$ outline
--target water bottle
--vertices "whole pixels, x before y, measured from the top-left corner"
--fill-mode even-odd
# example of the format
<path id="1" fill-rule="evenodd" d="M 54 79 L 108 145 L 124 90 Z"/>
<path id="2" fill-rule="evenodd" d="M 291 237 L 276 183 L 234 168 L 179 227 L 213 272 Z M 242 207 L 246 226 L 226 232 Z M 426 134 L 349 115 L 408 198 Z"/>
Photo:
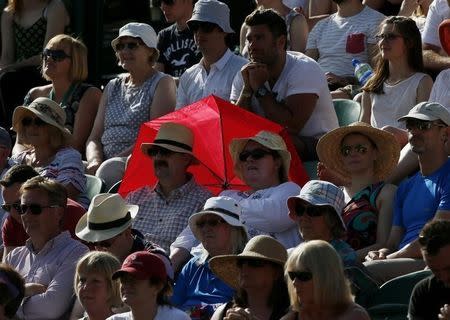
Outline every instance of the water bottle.
<path id="1" fill-rule="evenodd" d="M 364 86 L 369 79 L 370 79 L 373 74 L 373 71 L 371 67 L 368 63 L 362 63 L 357 59 L 352 59 L 352 65 L 355 67 L 354 72 L 355 76 L 358 80 L 362 87 L 363 86 Z"/>

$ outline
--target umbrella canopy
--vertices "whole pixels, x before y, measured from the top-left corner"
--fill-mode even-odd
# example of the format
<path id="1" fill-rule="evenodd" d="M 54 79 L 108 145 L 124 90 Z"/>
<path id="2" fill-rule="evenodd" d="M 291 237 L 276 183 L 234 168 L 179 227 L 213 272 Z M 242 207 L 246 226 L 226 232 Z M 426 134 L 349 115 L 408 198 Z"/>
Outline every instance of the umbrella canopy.
<path id="1" fill-rule="evenodd" d="M 213 194 L 217 194 L 226 189 L 238 189 L 243 190 L 249 188 L 233 173 L 233 164 L 229 149 L 229 144 L 232 139 L 253 136 L 261 130 L 271 131 L 280 134 L 285 141 L 292 157 L 289 175 L 291 180 L 301 186 L 309 179 L 296 152 L 287 132 L 279 125 L 266 119 L 245 110 L 215 96 L 209 96 L 190 105 L 174 112 L 148 122 L 142 125 L 134 147 L 132 155 L 119 190 L 120 194 L 124 196 L 134 190 L 146 185 L 154 185 L 157 181 L 153 169 L 152 160 L 141 152 L 140 144 L 153 141 L 162 123 L 173 122 L 182 124 L 190 128 L 194 135 L 194 143 L 193 152 L 200 163 L 189 168 L 198 183 L 209 189 Z"/>

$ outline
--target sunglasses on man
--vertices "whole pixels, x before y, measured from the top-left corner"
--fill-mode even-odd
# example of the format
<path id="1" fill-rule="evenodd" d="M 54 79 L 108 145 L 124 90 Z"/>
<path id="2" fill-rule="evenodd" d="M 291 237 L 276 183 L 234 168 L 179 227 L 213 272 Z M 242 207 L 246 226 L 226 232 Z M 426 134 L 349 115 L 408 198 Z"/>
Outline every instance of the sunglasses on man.
<path id="1" fill-rule="evenodd" d="M 199 21 L 192 21 L 188 23 L 188 25 L 189 29 L 194 33 L 200 30 L 205 33 L 211 33 L 217 26 L 217 24 L 209 22 Z"/>
<path id="2" fill-rule="evenodd" d="M 43 206 L 39 204 L 22 204 L 19 206 L 19 210 L 17 210 L 20 215 L 22 215 L 28 212 L 28 211 L 33 215 L 39 215 L 47 208 L 57 208 L 61 206 L 57 205 L 51 205 Z"/>

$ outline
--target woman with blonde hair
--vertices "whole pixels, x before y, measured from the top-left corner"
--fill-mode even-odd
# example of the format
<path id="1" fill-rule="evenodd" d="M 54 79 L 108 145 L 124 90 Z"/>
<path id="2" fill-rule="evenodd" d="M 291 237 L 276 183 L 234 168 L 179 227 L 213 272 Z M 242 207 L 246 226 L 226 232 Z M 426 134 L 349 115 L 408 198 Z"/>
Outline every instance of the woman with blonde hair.
<path id="1" fill-rule="evenodd" d="M 319 240 L 313 240 L 302 244 L 295 248 L 288 258 L 285 268 L 285 274 L 288 281 L 288 289 L 290 297 L 292 311 L 287 314 L 282 320 L 317 320 L 327 319 L 344 320 L 369 320 L 370 318 L 366 311 L 360 306 L 353 302 L 353 297 L 351 293 L 350 285 L 344 274 L 343 264 L 339 256 L 330 244 L 325 241 Z"/>
<path id="2" fill-rule="evenodd" d="M 85 311 L 86 316 L 83 317 L 82 320 L 104 320 L 113 314 L 114 309 L 123 306 L 120 295 L 119 282 L 112 279 L 112 275 L 121 267 L 119 260 L 110 253 L 97 251 L 93 251 L 88 253 L 79 260 L 76 267 L 76 271 L 74 279 L 74 288 L 78 300 Z"/>
<path id="3" fill-rule="evenodd" d="M 50 39 L 42 53 L 42 75 L 46 80 L 51 81 L 51 84 L 31 89 L 28 93 L 24 100 L 24 104 L 28 105 L 35 99 L 39 97 L 47 97 L 60 104 L 66 113 L 65 127 L 73 134 L 72 146 L 83 154 L 85 150 L 85 144 L 93 126 L 101 96 L 101 91 L 97 88 L 84 82 L 87 78 L 88 74 L 88 51 L 84 43 L 80 40 L 64 34 L 60 34 Z"/>

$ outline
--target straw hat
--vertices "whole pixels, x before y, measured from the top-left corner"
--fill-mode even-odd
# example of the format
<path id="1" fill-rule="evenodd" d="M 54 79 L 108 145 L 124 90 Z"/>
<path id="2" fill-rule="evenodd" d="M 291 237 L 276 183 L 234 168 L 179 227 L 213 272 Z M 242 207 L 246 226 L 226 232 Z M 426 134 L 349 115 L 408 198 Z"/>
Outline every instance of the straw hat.
<path id="1" fill-rule="evenodd" d="M 27 113 L 33 113 L 44 122 L 57 128 L 61 131 L 66 138 L 70 138 L 71 134 L 69 130 L 64 127 L 66 120 L 66 115 L 65 111 L 61 108 L 59 104 L 52 100 L 44 97 L 37 98 L 27 106 L 19 106 L 15 108 L 12 119 L 12 127 L 14 131 L 18 132 L 20 121 L 25 117 Z"/>
<path id="2" fill-rule="evenodd" d="M 128 205 L 119 194 L 104 193 L 94 196 L 86 214 L 83 215 L 78 222 L 75 229 L 75 233 L 77 237 L 88 242 L 98 242 L 110 239 L 119 234 L 130 227 L 139 210 L 139 206 L 135 205 Z"/>
<path id="3" fill-rule="evenodd" d="M 242 179 L 242 173 L 241 173 L 238 165 L 239 161 L 239 155 L 250 140 L 258 143 L 271 150 L 277 151 L 280 156 L 281 157 L 284 171 L 284 177 L 286 181 L 288 181 L 291 158 L 291 156 L 283 139 L 280 135 L 269 131 L 259 131 L 255 136 L 251 137 L 243 138 L 239 138 L 233 139 L 230 143 L 229 149 L 234 163 L 234 169 L 237 176 Z"/>
<path id="4" fill-rule="evenodd" d="M 223 255 L 214 257 L 209 261 L 209 265 L 212 271 L 223 281 L 234 289 L 239 289 L 239 269 L 237 265 L 237 261 L 242 258 L 269 261 L 278 264 L 283 268 L 287 258 L 287 252 L 284 246 L 274 238 L 264 235 L 258 235 L 249 240 L 242 253 L 235 255 Z"/>
<path id="5" fill-rule="evenodd" d="M 192 131 L 187 127 L 178 123 L 166 122 L 161 125 L 153 142 L 151 143 L 141 143 L 141 151 L 147 156 L 147 150 L 152 148 L 154 146 L 158 146 L 175 152 L 192 154 L 194 138 Z"/>
<path id="6" fill-rule="evenodd" d="M 119 34 L 116 38 L 111 41 L 111 45 L 115 50 L 115 47 L 121 37 L 127 37 L 125 36 L 136 38 L 140 38 L 148 48 L 157 48 L 157 35 L 153 28 L 150 25 L 143 23 L 132 22 L 127 24 L 120 28 Z"/>
<path id="7" fill-rule="evenodd" d="M 359 133 L 371 139 L 375 144 L 379 152 L 376 160 L 374 164 L 374 174 L 380 181 L 386 178 L 398 163 L 400 152 L 400 147 L 393 134 L 373 127 L 366 123 L 360 122 L 355 122 L 348 126 L 335 129 L 321 137 L 317 145 L 317 153 L 320 161 L 324 163 L 327 168 L 337 173 L 347 180 L 350 177 L 349 172 L 344 167 L 343 158 L 340 150 L 342 141 L 345 136 L 351 133 Z"/>
<path id="8" fill-rule="evenodd" d="M 203 216 L 207 214 L 211 214 L 216 215 L 220 217 L 226 221 L 230 225 L 236 227 L 241 227 L 246 234 L 247 232 L 246 227 L 240 222 L 239 218 L 241 214 L 242 209 L 238 202 L 232 198 L 226 196 L 210 197 L 205 203 L 203 210 L 194 214 L 190 216 L 189 221 L 189 226 L 193 233 L 196 238 L 199 239 L 200 231 L 196 224 L 199 219 Z"/>

